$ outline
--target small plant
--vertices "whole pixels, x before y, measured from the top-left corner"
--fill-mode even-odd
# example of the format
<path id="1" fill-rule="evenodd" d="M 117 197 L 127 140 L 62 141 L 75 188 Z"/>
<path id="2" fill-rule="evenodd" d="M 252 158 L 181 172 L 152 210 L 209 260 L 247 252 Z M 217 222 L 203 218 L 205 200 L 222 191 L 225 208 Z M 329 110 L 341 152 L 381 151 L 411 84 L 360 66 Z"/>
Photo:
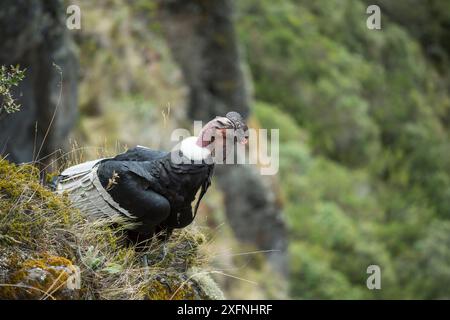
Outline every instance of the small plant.
<path id="1" fill-rule="evenodd" d="M 1 66 L 0 69 L 0 115 L 4 111 L 7 113 L 12 113 L 16 112 L 20 110 L 20 106 L 12 96 L 11 91 L 10 91 L 13 86 L 17 86 L 21 80 L 23 80 L 25 73 L 25 69 L 21 70 L 18 65 L 16 66 L 10 66 L 9 68 L 5 66 Z"/>
<path id="2" fill-rule="evenodd" d="M 107 191 L 109 191 L 116 185 L 117 185 L 118 182 L 116 181 L 119 179 L 119 175 L 114 171 L 113 170 L 113 175 L 112 177 L 108 179 L 108 184 L 106 188 Z"/>

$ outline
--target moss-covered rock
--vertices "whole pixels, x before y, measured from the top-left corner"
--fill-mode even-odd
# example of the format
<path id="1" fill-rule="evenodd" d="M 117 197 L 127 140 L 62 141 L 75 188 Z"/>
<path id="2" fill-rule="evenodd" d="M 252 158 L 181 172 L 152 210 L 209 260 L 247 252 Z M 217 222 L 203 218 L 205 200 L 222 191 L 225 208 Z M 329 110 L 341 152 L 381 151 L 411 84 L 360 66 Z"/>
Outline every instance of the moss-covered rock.
<path id="1" fill-rule="evenodd" d="M 10 265 L 14 263 L 16 271 L 12 272 L 8 278 L 8 285 L 0 287 L 0 297 L 8 299 L 39 299 L 43 298 L 62 299 L 75 299 L 80 297 L 80 290 L 75 290 L 66 284 L 72 275 L 76 274 L 77 270 L 70 260 L 62 257 L 45 255 L 37 259 L 28 259 L 19 264 L 10 261 Z"/>
<path id="2" fill-rule="evenodd" d="M 193 228 L 183 229 L 174 233 L 167 245 L 167 253 L 163 253 L 163 247 L 158 243 L 151 241 L 144 250 L 136 251 L 134 247 L 124 245 L 124 228 L 111 228 L 113 221 L 109 220 L 88 221 L 83 214 L 72 207 L 70 202 L 66 197 L 57 195 L 39 183 L 39 171 L 31 165 L 18 166 L 0 159 L 0 299 L 210 299 L 223 298 L 221 291 L 211 279 L 207 281 L 192 273 L 206 274 L 205 267 L 208 261 L 207 255 L 201 253 L 201 247 L 206 241 L 204 235 Z M 146 256 L 147 265 L 142 264 Z"/>

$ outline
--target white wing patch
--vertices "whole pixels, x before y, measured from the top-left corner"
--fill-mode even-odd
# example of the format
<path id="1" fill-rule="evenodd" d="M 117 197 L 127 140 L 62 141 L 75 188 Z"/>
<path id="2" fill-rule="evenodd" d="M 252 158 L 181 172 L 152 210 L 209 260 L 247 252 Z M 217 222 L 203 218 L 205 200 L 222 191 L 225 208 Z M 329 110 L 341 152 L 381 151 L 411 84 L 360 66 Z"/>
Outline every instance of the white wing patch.
<path id="1" fill-rule="evenodd" d="M 139 145 L 136 146 L 136 147 L 144 149 L 151 150 L 151 149 L 145 146 Z"/>
<path id="2" fill-rule="evenodd" d="M 98 162 L 105 159 L 106 158 L 100 158 L 102 159 L 98 159 L 82 163 L 68 168 L 64 170 L 61 174 L 63 176 L 69 176 L 86 173 L 87 172 L 93 169 Z"/>

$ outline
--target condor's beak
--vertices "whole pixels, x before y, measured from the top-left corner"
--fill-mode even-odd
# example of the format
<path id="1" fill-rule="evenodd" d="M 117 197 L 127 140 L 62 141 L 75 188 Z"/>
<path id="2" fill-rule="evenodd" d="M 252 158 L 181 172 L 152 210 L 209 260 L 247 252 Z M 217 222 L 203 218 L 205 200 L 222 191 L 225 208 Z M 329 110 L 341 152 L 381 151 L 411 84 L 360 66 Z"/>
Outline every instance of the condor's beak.
<path id="1" fill-rule="evenodd" d="M 248 139 L 245 137 L 243 137 L 240 141 L 240 143 L 244 145 L 248 143 Z"/>

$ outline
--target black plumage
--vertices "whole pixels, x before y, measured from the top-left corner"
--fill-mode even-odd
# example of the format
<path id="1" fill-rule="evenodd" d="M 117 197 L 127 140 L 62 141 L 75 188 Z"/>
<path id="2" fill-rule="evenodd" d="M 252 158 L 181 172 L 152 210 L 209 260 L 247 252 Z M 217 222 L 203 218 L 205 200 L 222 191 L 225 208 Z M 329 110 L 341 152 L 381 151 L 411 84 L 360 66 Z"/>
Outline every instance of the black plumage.
<path id="1" fill-rule="evenodd" d="M 136 147 L 113 158 L 104 160 L 99 165 L 97 173 L 102 185 L 116 202 L 134 216 L 140 225 L 135 229 L 129 232 L 129 239 L 136 241 L 142 241 L 161 231 L 165 231 L 165 235 L 169 236 L 174 228 L 184 228 L 193 221 L 198 207 L 192 208 L 192 204 L 198 191 L 201 190 L 201 196 L 205 193 L 211 182 L 214 164 L 202 163 L 190 163 L 186 161 L 178 165 L 172 161 L 171 153 L 152 150 L 141 147 Z M 111 185 L 110 180 L 115 177 L 115 183 Z"/>

